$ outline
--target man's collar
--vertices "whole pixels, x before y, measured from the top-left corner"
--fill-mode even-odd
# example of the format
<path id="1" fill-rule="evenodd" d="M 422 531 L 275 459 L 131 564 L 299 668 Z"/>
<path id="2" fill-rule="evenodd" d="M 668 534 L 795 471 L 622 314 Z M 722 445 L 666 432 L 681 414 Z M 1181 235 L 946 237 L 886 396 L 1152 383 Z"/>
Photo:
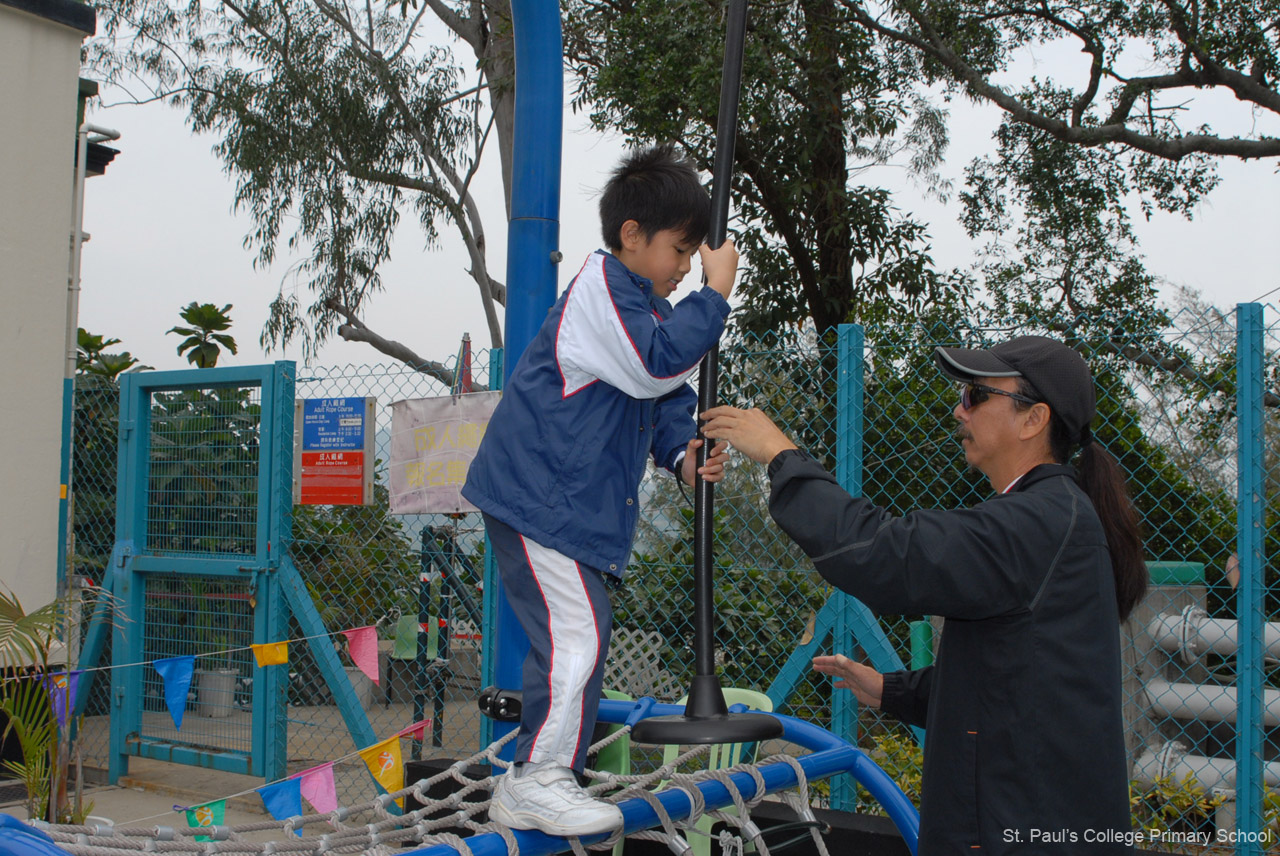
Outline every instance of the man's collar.
<path id="1" fill-rule="evenodd" d="M 1057 476 L 1066 476 L 1078 481 L 1077 471 L 1071 466 L 1050 463 L 1037 465 L 1013 481 L 1002 493 L 1019 492 L 1026 489 L 1031 485 L 1045 479 Z"/>

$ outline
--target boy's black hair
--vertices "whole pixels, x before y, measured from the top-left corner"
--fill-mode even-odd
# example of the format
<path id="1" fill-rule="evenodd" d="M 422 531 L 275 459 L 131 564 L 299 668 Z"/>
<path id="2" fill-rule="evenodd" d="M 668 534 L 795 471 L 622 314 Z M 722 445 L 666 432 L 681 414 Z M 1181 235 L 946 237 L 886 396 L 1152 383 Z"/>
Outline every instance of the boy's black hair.
<path id="1" fill-rule="evenodd" d="M 634 151 L 624 158 L 605 185 L 599 205 L 604 243 L 613 253 L 621 249 L 621 228 L 627 220 L 635 220 L 648 240 L 662 230 L 680 230 L 686 241 L 696 247 L 706 239 L 710 224 L 710 198 L 700 181 L 695 167 L 669 143 Z"/>

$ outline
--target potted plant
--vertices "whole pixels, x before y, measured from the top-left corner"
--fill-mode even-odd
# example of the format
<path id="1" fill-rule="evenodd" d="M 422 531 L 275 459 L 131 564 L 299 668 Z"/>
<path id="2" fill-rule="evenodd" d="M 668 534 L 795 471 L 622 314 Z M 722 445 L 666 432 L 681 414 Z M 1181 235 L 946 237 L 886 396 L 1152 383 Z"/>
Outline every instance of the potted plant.
<path id="1" fill-rule="evenodd" d="M 230 616 L 216 607 L 225 591 L 219 583 L 196 579 L 192 584 L 192 593 L 195 603 L 195 637 L 198 656 L 193 678 L 196 696 L 196 713 L 203 716 L 219 718 L 228 716 L 235 708 L 235 687 L 239 673 L 231 659 Z"/>

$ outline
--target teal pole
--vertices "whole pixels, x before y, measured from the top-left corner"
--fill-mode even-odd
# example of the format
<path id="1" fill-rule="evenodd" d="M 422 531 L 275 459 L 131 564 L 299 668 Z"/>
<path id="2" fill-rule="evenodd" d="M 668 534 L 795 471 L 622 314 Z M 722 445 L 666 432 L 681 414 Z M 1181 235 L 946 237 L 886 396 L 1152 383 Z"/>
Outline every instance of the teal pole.
<path id="1" fill-rule="evenodd" d="M 563 48 L 559 4 L 543 0 L 514 0 L 511 4 L 516 73 L 511 196 L 511 217 L 508 228 L 508 296 L 505 320 L 505 380 L 509 377 L 555 299 L 558 260 L 560 175 L 561 169 L 563 93 Z M 495 574 L 493 587 L 485 592 L 494 601 L 495 632 L 486 636 L 485 645 L 494 644 L 494 684 L 501 689 L 520 689 L 522 664 L 530 644 L 507 601 L 500 581 Z M 515 728 L 513 723 L 493 723 L 495 740 Z M 514 743 L 507 746 L 502 756 L 510 759 L 514 754 Z"/>
<path id="2" fill-rule="evenodd" d="M 1264 433 L 1263 402 L 1264 388 L 1263 307 L 1257 303 L 1237 305 L 1237 407 L 1238 443 L 1237 544 L 1241 575 L 1237 591 L 1238 646 L 1237 653 L 1237 740 L 1236 821 L 1238 833 L 1236 852 L 1240 856 L 1264 853 L 1258 835 L 1263 829 L 1264 780 L 1263 775 L 1263 635 L 1265 591 L 1263 554 L 1264 544 Z"/>

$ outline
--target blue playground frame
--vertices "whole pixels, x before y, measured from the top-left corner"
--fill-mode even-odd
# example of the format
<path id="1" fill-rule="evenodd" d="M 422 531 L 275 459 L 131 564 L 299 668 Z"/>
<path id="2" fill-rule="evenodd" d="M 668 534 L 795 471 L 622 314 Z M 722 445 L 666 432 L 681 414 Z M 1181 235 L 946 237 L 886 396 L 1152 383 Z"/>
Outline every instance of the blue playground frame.
<path id="1" fill-rule="evenodd" d="M 848 773 L 880 802 L 903 837 L 912 854 L 917 852 L 919 820 L 915 807 L 885 772 L 855 746 L 818 726 L 786 715 L 770 714 L 783 723 L 783 738 L 812 752 L 797 759 L 808 781 Z M 685 711 L 682 706 L 656 703 L 651 697 L 634 702 L 601 700 L 599 721 L 614 724 L 633 724 L 649 716 L 680 715 Z M 656 827 L 661 822 L 653 807 L 643 799 L 635 798 L 619 803 L 624 819 L 624 831 L 628 834 Z M 564 839 L 535 831 L 513 830 L 522 856 L 547 856 L 565 851 Z M 789 764 L 778 763 L 758 767 L 768 793 L 793 788 L 797 783 L 796 773 Z M 689 817 L 693 803 L 683 790 L 669 789 L 655 795 L 673 821 Z M 474 856 L 507 856 L 506 842 L 497 832 L 468 837 L 467 845 Z M 697 783 L 709 811 L 733 805 L 729 790 L 719 781 L 708 780 Z M 755 795 L 755 782 L 748 773 L 731 773 L 731 780 L 747 799 Z M 435 845 L 408 852 L 409 856 L 456 856 L 457 851 L 449 845 Z M 582 844 L 586 846 L 605 840 L 609 834 L 583 837 Z"/>

